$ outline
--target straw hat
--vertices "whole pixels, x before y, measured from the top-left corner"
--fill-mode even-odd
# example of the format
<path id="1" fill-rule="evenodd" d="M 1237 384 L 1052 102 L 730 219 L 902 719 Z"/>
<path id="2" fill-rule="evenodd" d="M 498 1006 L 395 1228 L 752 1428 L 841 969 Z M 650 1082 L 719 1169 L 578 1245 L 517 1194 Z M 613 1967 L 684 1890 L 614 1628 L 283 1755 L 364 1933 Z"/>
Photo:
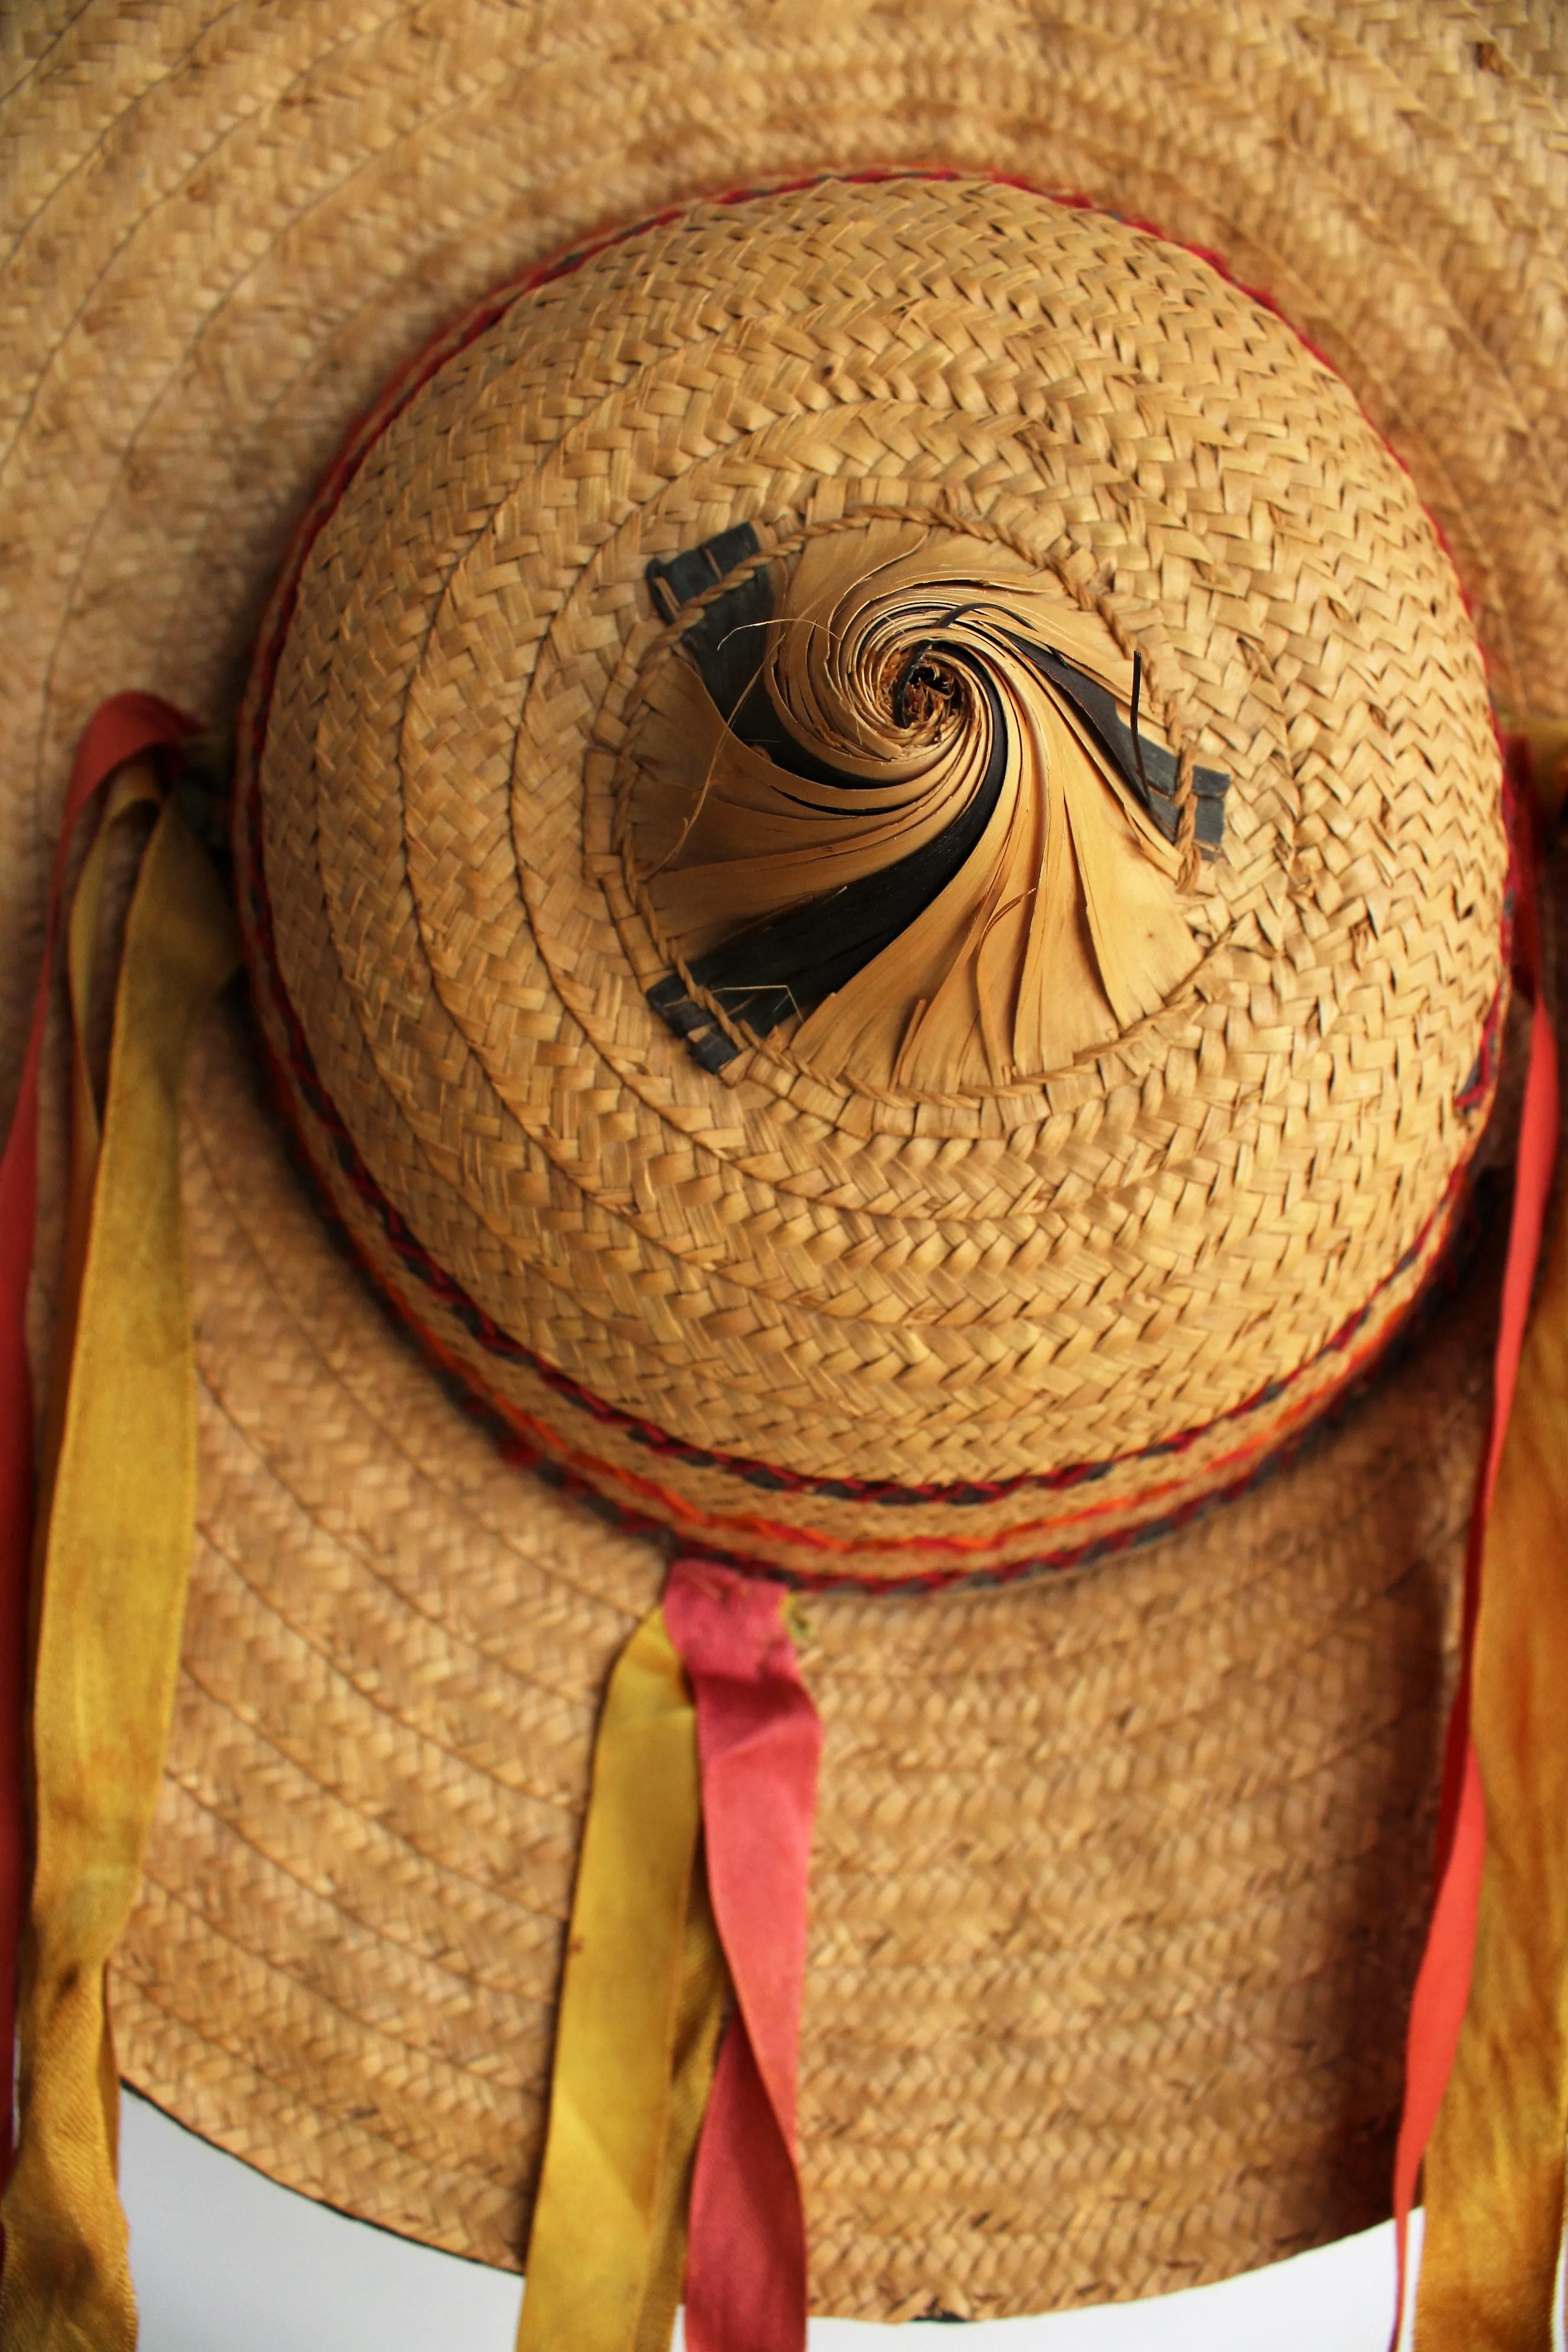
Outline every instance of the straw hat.
<path id="1" fill-rule="evenodd" d="M 230 1004 L 201 1038 L 188 1096 L 184 1186 L 201 1388 L 198 1541 L 166 1783 L 114 1995 L 121 2069 L 172 2113 L 296 2188 L 454 2251 L 518 2264 L 541 2156 L 552 2032 L 596 1704 L 679 1538 L 810 1584 L 796 1647 L 825 1728 L 799 2093 L 816 2307 L 865 2316 L 1020 2312 L 1194 2283 L 1360 2225 L 1384 2209 L 1403 2011 L 1419 1944 L 1450 1607 L 1485 1404 L 1488 1247 L 1437 1286 L 1490 1101 L 1503 1002 L 1504 838 L 1488 687 L 1515 720 L 1568 709 L 1561 548 L 1561 70 L 1551 38 L 1501 11 L 1063 10 L 1060 14 L 561 11 L 165 11 L 136 22 L 13 18 L 15 413 L 4 536 L 20 595 L 5 653 L 7 909 L 24 938 L 70 740 L 103 692 L 145 685 L 238 724 L 235 860 L 257 1020 Z M 974 889 L 921 961 L 905 917 L 847 971 L 841 900 L 902 855 L 945 843 Z M 885 842 L 813 808 L 826 890 L 790 866 L 780 776 L 841 791 L 871 762 L 904 794 Z M 1212 1514 L 1368 1371 L 1422 1295 L 1430 1307 L 1398 1361 L 1298 1460 Z M 1076 869 L 1024 905 L 1006 862 L 1026 828 L 1072 840 Z M 731 759 L 724 659 L 745 628 L 767 709 Z M 808 905 L 789 961 L 732 959 Z M 782 845 L 733 872 L 740 811 Z M 1047 911 L 1078 956 L 1039 987 Z"/>

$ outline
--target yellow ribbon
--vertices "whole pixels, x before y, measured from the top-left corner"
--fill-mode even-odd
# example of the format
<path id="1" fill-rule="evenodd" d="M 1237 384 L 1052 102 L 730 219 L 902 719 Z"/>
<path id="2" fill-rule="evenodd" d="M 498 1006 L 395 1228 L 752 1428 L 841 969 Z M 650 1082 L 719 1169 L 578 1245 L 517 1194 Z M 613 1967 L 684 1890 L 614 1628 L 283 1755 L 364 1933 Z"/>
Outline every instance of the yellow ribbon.
<path id="1" fill-rule="evenodd" d="M 36 1859 L 21 1997 L 20 2148 L 2 2209 L 6 2253 L 0 2285 L 0 2338 L 10 2352 L 128 2352 L 137 2334 L 125 2226 L 116 2193 L 118 2089 L 106 1994 L 106 1967 L 132 1908 L 162 1771 L 177 1668 L 195 1511 L 195 1376 L 178 1189 L 178 1095 L 188 1047 L 201 1016 L 238 961 L 233 919 L 210 866 L 174 809 L 164 808 L 147 848 L 127 923 L 101 1140 L 79 1041 L 76 1090 L 78 1167 L 96 1158 L 43 1561 L 32 1716 Z M 94 911 L 72 935 L 73 1000 L 83 1006 Z"/>
<path id="2" fill-rule="evenodd" d="M 35 1577 L 42 1570 L 42 1550 L 63 1424 L 101 1136 L 101 1107 L 92 1068 L 93 987 L 103 944 L 106 887 L 117 837 L 125 820 L 162 804 L 162 792 L 151 762 L 138 760 L 120 771 L 109 786 L 101 822 L 82 865 L 71 905 L 68 935 L 67 974 L 71 1022 L 71 1139 L 65 1234 L 50 1390 L 41 1433 L 40 1478 L 37 1518 L 40 1539 Z"/>
<path id="3" fill-rule="evenodd" d="M 600 1726 L 573 1908 L 558 2028 L 547 2142 L 528 2256 L 517 2352 L 667 2352 L 681 2287 L 689 2179 L 727 1993 L 727 1976 L 709 1903 L 700 1852 L 699 1774 L 694 1709 L 679 1658 L 658 1610 L 640 1625 L 615 1666 Z"/>
<path id="4" fill-rule="evenodd" d="M 1564 2215 L 1564 2135 L 1568 2128 L 1568 1221 L 1559 1214 L 1523 1353 L 1489 1533 L 1476 1647 L 1473 1727 L 1486 1797 L 1488 1836 L 1470 1995 L 1453 2072 L 1426 2160 L 1426 2236 L 1416 2316 L 1417 2352 L 1550 2352 L 1553 2285 Z"/>

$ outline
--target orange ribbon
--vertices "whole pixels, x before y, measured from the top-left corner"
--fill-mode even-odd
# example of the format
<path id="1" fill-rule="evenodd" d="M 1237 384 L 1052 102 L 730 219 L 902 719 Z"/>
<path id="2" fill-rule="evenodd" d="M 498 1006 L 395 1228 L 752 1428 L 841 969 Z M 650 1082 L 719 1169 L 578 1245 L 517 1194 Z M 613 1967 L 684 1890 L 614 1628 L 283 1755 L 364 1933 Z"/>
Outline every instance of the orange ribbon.
<path id="1" fill-rule="evenodd" d="M 1468 1541 L 1460 1671 L 1447 1735 L 1438 1844 L 1438 1885 L 1432 1920 L 1414 1992 L 1407 2035 L 1405 2095 L 1395 2158 L 1396 2300 L 1392 2344 L 1397 2343 L 1405 2301 L 1408 2223 L 1422 2161 L 1449 2085 L 1470 1997 L 1488 1835 L 1483 1776 L 1472 1725 L 1472 1699 L 1489 1528 L 1517 1387 L 1556 1152 L 1558 1094 L 1556 1044 L 1542 994 L 1532 834 L 1523 868 L 1515 940 L 1516 969 L 1534 1004 L 1500 1318 L 1493 1365 L 1493 1404 Z M 1436 2209 L 1427 2214 L 1429 2233 L 1441 2238 L 1445 2218 Z M 1516 778 L 1528 762 L 1518 746 L 1512 756 Z M 1530 824 L 1529 797 L 1521 793 L 1521 820 Z M 1485 2339 L 1466 2337 L 1467 2347 Z"/>
<path id="2" fill-rule="evenodd" d="M 1426 2236 L 1415 2334 L 1425 2352 L 1550 2352 L 1553 2286 L 1563 2233 L 1568 2076 L 1568 1222 L 1559 1218 L 1527 1340 L 1487 1545 L 1486 1574 L 1475 1643 L 1473 1728 L 1487 1825 L 1470 2000 L 1425 2168 Z"/>

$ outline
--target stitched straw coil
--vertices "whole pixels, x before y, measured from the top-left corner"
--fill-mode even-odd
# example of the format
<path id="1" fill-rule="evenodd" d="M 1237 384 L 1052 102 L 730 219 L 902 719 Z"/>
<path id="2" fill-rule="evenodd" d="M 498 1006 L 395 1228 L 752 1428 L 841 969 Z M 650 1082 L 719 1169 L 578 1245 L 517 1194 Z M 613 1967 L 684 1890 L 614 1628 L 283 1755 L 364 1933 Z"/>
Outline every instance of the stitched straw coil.
<path id="1" fill-rule="evenodd" d="M 1447 1233 L 1489 1087 L 1477 1081 L 1501 981 L 1500 765 L 1478 652 L 1458 583 L 1410 486 L 1342 385 L 1283 323 L 1204 263 L 1150 234 L 1007 185 L 950 177 L 837 181 L 695 210 L 615 241 L 456 332 L 372 417 L 285 570 L 242 730 L 239 848 L 258 1001 L 311 1162 L 358 1250 L 444 1362 L 458 1369 L 529 1444 L 687 1538 L 807 1576 L 954 1576 L 1099 1552 L 1250 1472 L 1369 1357 L 1410 1302 Z M 822 728 L 828 692 L 847 696 L 837 740 L 886 744 L 858 764 L 886 803 L 888 761 L 910 742 L 927 759 L 984 731 L 986 683 L 1026 630 L 1074 660 L 1139 655 L 1170 751 L 1180 752 L 1174 880 L 1151 862 L 1090 776 L 1082 821 L 1116 826 L 1098 916 L 1088 840 L 1072 815 L 1089 923 L 1105 960 L 1135 919 L 1163 924 L 1176 945 L 1072 1057 L 974 1074 L 978 1046 L 910 1049 L 934 978 L 909 983 L 868 1047 L 859 1028 L 819 1062 L 813 1044 L 847 994 L 761 1036 L 680 965 L 671 976 L 669 861 L 725 781 L 696 745 L 682 818 L 671 664 L 704 603 L 670 620 L 651 604 L 644 572 L 742 524 L 787 577 L 776 645 Z M 989 599 L 976 687 L 942 720 L 933 749 L 881 707 L 942 608 Z M 888 583 L 871 673 L 832 666 L 848 608 L 831 600 L 861 576 Z M 1223 841 L 1211 865 L 1194 854 L 1194 759 L 1228 772 Z M 684 986 L 732 1057 L 710 1069 L 651 1008 Z M 675 774 L 648 776 L 649 698 L 662 694 Z M 1037 892 L 1047 955 L 1075 921 Z M 1020 948 L 1011 988 L 1061 992 Z M 1040 869 L 1035 847 L 996 904 L 1015 905 Z M 662 830 L 643 811 L 652 792 L 673 803 Z M 1047 852 L 1066 821 L 1054 801 L 1041 825 Z M 830 940 L 840 895 L 810 912 Z M 763 819 L 739 805 L 742 852 Z"/>
<path id="2" fill-rule="evenodd" d="M 444 323 L 536 258 L 704 191 L 877 159 L 1015 172 L 1215 249 L 1312 339 L 1396 451 L 1453 551 L 1502 708 L 1514 719 L 1568 708 L 1563 587 L 1568 50 L 1550 6 L 1091 5 L 889 10 L 690 0 L 656 22 L 615 0 L 369 5 L 56 7 L 24 0 L 0 22 L 5 215 L 0 660 L 0 1065 L 14 1071 L 60 791 L 77 729 L 109 688 L 145 682 L 216 721 L 230 710 L 302 500 L 388 377 Z M 828 1725 L 803 2062 L 803 2123 L 816 2307 L 867 2315 L 1025 2310 L 1190 2284 L 1365 2224 L 1385 2209 L 1400 2032 L 1424 1906 L 1445 1652 L 1491 1328 L 1484 1266 L 1369 1400 L 1301 1459 L 1221 1514 L 1102 1569 L 990 1595 L 814 1599 L 805 1668 Z M 116 1976 L 116 2046 L 128 2076 L 194 2126 L 310 2194 L 461 2252 L 516 2264 L 538 2158 L 552 2007 L 595 1708 L 612 1654 L 658 1589 L 661 1552 L 513 1468 L 438 1391 L 321 1232 L 228 1024 L 207 1038 L 193 1089 L 186 1177 L 200 1371 L 202 1507 L 178 1717 L 143 1904 Z"/>

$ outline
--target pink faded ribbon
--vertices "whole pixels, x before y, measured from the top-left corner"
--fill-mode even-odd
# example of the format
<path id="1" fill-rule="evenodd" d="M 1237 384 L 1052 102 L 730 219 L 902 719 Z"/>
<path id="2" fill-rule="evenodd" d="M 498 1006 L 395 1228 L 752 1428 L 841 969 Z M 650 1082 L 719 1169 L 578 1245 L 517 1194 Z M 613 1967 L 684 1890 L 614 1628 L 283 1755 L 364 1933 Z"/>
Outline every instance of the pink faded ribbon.
<path id="1" fill-rule="evenodd" d="M 806 1894 L 822 1731 L 784 1622 L 780 1587 L 696 1559 L 675 1563 L 662 1601 L 666 1624 L 691 1685 L 696 1711 L 707 1868 L 713 1911 L 736 1996 L 699 2144 L 691 2199 L 686 2284 L 686 2340 L 690 2352 L 801 2352 L 805 2341 L 807 2279 L 805 2218 L 796 2159 L 796 2081 L 805 1958 Z"/>
<path id="2" fill-rule="evenodd" d="M 1455 2063 L 1470 1990 L 1487 1837 L 1484 1793 L 1470 1720 L 1475 1645 L 1486 1535 L 1505 1444 L 1554 1171 L 1559 1118 L 1558 1060 L 1555 1037 L 1542 994 L 1535 884 L 1539 854 L 1531 824 L 1528 752 L 1517 739 L 1507 747 L 1521 814 L 1520 897 L 1514 940 L 1515 977 L 1533 1004 L 1511 1216 L 1493 1370 L 1493 1402 L 1468 1530 L 1459 1675 L 1447 1730 L 1438 1834 L 1436 1895 L 1411 2003 L 1406 2039 L 1405 2096 L 1394 2160 L 1395 2297 L 1390 2352 L 1395 2352 L 1403 2323 L 1408 2267 L 1408 2231 L 1421 2166 Z"/>

